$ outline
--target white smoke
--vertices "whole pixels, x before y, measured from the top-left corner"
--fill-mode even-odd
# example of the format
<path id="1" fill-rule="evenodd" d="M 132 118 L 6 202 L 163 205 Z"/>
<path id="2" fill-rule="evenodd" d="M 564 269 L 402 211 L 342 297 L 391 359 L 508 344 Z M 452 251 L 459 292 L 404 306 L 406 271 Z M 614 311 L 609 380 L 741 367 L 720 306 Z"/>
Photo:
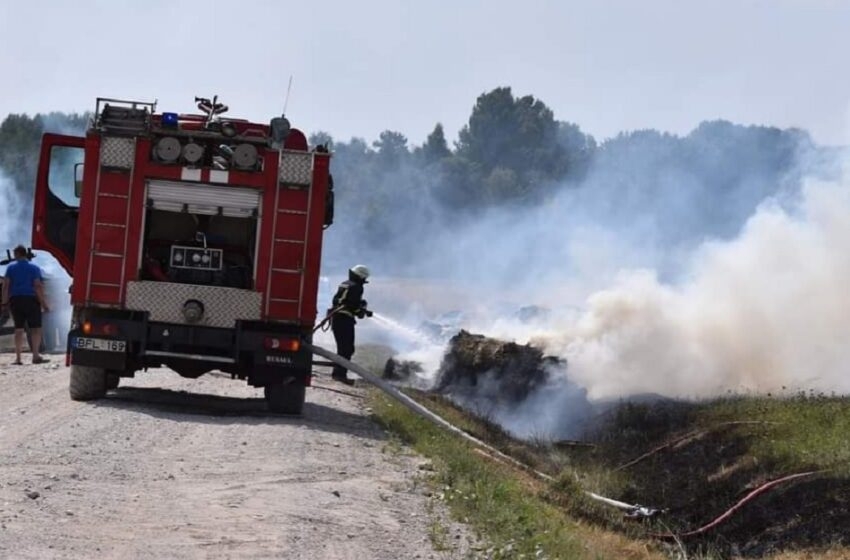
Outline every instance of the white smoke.
<path id="1" fill-rule="evenodd" d="M 5 259 L 7 250 L 19 245 L 30 246 L 32 225 L 31 221 L 33 198 L 24 196 L 20 190 L 15 188 L 14 182 L 0 169 L 0 197 L 4 201 L 0 206 L 0 252 Z M 48 253 L 44 251 L 36 251 L 36 263 L 49 275 L 63 284 L 65 290 L 70 280 L 61 265 Z"/>
<path id="2" fill-rule="evenodd" d="M 741 235 L 733 241 L 706 243 L 695 252 L 680 284 L 664 284 L 652 270 L 622 271 L 613 287 L 595 293 L 587 299 L 586 312 L 576 321 L 566 321 L 536 340 L 550 352 L 568 358 L 570 379 L 587 388 L 591 397 L 613 397 L 649 392 L 678 397 L 706 397 L 728 391 L 816 390 L 850 392 L 849 366 L 850 326 L 850 191 L 845 184 L 806 183 L 798 203 L 786 210 L 774 201 L 765 201 L 747 223 Z"/>
<path id="3" fill-rule="evenodd" d="M 707 122 L 682 139 L 650 132 L 622 136 L 602 144 L 586 176 L 549 189 L 540 204 L 508 204 L 467 214 L 448 214 L 426 196 L 414 204 L 398 204 L 388 209 L 401 235 L 391 243 L 357 242 L 357 236 L 346 236 L 345 255 L 369 254 L 375 280 L 369 287 L 372 307 L 414 329 L 455 311 L 463 317 L 450 326 L 518 343 L 532 342 L 568 362 L 567 369 L 521 403 L 506 403 L 484 393 L 467 395 L 465 404 L 488 415 L 516 434 L 572 434 L 578 423 L 572 411 L 587 410 L 587 401 L 646 394 L 700 398 L 732 392 L 816 390 L 830 392 L 850 392 L 845 356 L 850 340 L 850 298 L 842 290 L 850 278 L 850 179 L 841 180 L 840 149 L 815 146 L 804 131 L 768 129 Z M 383 341 L 401 350 L 400 359 L 420 359 L 433 377 L 440 365 L 433 348 L 375 324 Z"/>
<path id="4" fill-rule="evenodd" d="M 636 237 L 636 228 L 618 226 L 615 220 L 591 224 L 581 192 L 568 192 L 545 207 L 511 214 L 500 213 L 453 231 L 455 251 L 443 251 L 441 266 L 454 281 L 454 292 L 466 291 L 466 299 L 439 289 L 436 297 L 421 288 L 409 293 L 417 308 L 431 309 L 431 314 L 463 308 L 465 321 L 456 326 L 501 339 L 535 343 L 548 353 L 567 359 L 566 380 L 557 378 L 515 406 L 471 400 L 465 404 L 489 416 L 517 435 L 574 436 L 579 422 L 573 411 L 589 411 L 582 391 L 562 391 L 576 383 L 591 401 L 647 394 L 699 399 L 733 392 L 790 393 L 802 390 L 850 393 L 850 216 L 850 176 L 832 181 L 807 179 L 797 188 L 776 188 L 742 224 L 736 236 L 668 247 L 656 239 Z M 517 317 L 517 310 L 527 304 L 542 305 L 550 312 L 526 321 Z M 649 221 L 662 220 L 668 210 L 662 197 Z M 430 373 L 437 371 L 434 358 L 430 358 Z M 441 297 L 447 297 L 450 303 L 440 308 Z M 416 348 L 403 357 L 415 357 Z"/>
<path id="5" fill-rule="evenodd" d="M 32 204 L 32 198 L 25 197 L 9 177 L 0 170 L 0 198 L 3 202 L 0 206 L 0 257 L 6 258 L 6 249 L 10 250 L 19 244 L 27 246 L 31 244 L 31 225 L 30 220 Z M 64 346 L 64 338 L 70 325 L 71 313 L 69 290 L 70 278 L 55 258 L 45 251 L 35 251 L 36 257 L 34 261 L 44 272 L 46 283 L 46 293 L 51 309 L 49 319 L 45 316 L 45 328 L 51 329 L 50 337 L 58 349 Z M 0 268 L 0 277 L 5 272 L 5 268 Z"/>
<path id="6" fill-rule="evenodd" d="M 5 248 L 10 249 L 16 245 L 25 242 L 28 236 L 29 228 L 23 221 L 21 216 L 26 214 L 26 208 L 23 198 L 15 188 L 13 183 L 0 168 L 0 197 L 2 201 L 0 205 L 0 256 L 5 257 Z"/>

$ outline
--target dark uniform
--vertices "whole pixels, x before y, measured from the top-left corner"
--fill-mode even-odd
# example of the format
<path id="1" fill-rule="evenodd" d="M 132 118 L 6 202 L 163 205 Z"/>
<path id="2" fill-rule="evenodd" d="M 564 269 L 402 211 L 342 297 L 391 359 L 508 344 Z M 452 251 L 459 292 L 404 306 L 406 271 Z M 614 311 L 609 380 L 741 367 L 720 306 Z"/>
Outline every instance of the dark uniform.
<path id="1" fill-rule="evenodd" d="M 349 270 L 349 279 L 341 283 L 332 301 L 334 313 L 331 318 L 331 325 L 337 347 L 337 354 L 349 361 L 355 352 L 355 330 L 356 318 L 362 318 L 373 314 L 366 309 L 367 303 L 363 298 L 364 285 L 366 280 Z M 354 381 L 347 377 L 347 369 L 338 365 L 334 365 L 332 378 L 352 385 Z"/>

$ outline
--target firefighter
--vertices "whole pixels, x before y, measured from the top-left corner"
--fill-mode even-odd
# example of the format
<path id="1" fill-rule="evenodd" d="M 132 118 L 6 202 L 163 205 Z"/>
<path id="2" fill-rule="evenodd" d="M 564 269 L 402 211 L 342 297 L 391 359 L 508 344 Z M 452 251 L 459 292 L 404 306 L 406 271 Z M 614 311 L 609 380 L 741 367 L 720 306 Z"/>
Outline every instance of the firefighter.
<path id="1" fill-rule="evenodd" d="M 349 279 L 341 283 L 332 301 L 333 305 L 331 312 L 331 326 L 337 346 L 337 354 L 345 359 L 350 360 L 355 350 L 355 328 L 356 318 L 372 317 L 372 312 L 367 307 L 367 302 L 363 298 L 363 287 L 367 283 L 370 272 L 365 265 L 356 265 L 349 270 Z M 350 385 L 354 385 L 355 381 L 347 376 L 347 369 L 335 364 L 332 375 L 334 380 Z"/>

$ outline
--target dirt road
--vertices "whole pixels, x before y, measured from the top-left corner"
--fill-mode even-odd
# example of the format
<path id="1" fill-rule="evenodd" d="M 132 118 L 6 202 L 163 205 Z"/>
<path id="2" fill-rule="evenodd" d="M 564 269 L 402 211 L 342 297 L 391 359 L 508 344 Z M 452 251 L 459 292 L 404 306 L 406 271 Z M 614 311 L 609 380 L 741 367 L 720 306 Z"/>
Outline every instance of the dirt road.
<path id="1" fill-rule="evenodd" d="M 213 558 L 362 559 L 465 558 L 466 551 L 435 552 L 429 534 L 441 513 L 428 505 L 418 468 L 423 460 L 408 454 L 388 451 L 385 433 L 366 418 L 361 393 L 320 378 L 309 392 L 303 418 L 290 418 L 267 413 L 260 392 L 216 373 L 187 381 L 163 369 L 139 375 L 97 403 L 72 403 L 67 394 L 68 370 L 58 364 L 13 366 L 10 354 L 0 354 L 0 536 L 0 558 Z M 451 527 L 450 540 L 463 549 L 467 537 L 453 538 L 463 529 Z"/>

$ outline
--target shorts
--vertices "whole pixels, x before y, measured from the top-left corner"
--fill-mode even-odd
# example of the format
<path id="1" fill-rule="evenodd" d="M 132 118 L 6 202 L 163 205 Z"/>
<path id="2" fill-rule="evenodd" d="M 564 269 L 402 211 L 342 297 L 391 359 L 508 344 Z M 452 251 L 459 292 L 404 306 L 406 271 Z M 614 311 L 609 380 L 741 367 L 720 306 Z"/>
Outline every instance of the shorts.
<path id="1" fill-rule="evenodd" d="M 12 296 L 9 301 L 9 310 L 12 316 L 15 329 L 21 329 L 27 326 L 32 329 L 41 328 L 42 324 L 42 319 L 41 306 L 35 296 Z"/>

